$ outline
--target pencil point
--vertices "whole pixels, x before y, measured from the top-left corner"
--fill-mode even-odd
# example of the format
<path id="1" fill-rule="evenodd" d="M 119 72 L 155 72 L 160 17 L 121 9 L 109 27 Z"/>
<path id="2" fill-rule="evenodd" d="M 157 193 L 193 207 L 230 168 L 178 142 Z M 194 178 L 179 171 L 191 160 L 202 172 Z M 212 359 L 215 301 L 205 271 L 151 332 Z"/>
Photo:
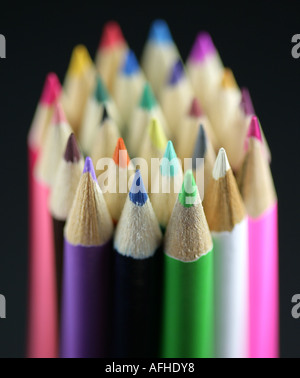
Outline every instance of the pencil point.
<path id="1" fill-rule="evenodd" d="M 203 112 L 201 108 L 198 100 L 196 99 L 198 98 L 194 98 L 192 101 L 191 106 L 189 112 L 189 116 L 196 118 L 198 118 L 202 116 L 203 114 Z"/>
<path id="2" fill-rule="evenodd" d="M 174 42 L 167 24 L 166 21 L 158 19 L 153 22 L 150 29 L 149 38 L 150 41 L 160 44 L 166 44 Z"/>
<path id="3" fill-rule="evenodd" d="M 200 125 L 200 127 L 198 135 L 196 142 L 192 160 L 192 166 L 193 170 L 196 170 L 197 166 L 196 161 L 197 163 L 197 159 L 204 159 L 207 149 L 207 138 L 203 125 Z"/>
<path id="4" fill-rule="evenodd" d="M 75 135 L 72 133 L 69 138 L 67 144 L 64 156 L 64 160 L 67 162 L 69 162 L 74 163 L 79 161 L 81 157 L 80 151 L 77 143 Z"/>
<path id="5" fill-rule="evenodd" d="M 227 68 L 224 71 L 224 72 L 221 83 L 221 87 L 225 89 L 231 89 L 238 88 L 238 86 L 236 82 L 235 78 L 231 69 Z"/>
<path id="6" fill-rule="evenodd" d="M 103 108 L 103 112 L 101 122 L 101 126 L 106 120 L 110 119 L 110 117 L 107 110 L 107 108 L 104 104 Z"/>
<path id="7" fill-rule="evenodd" d="M 84 45 L 79 45 L 74 48 L 74 49 L 72 53 L 71 59 L 68 71 L 69 74 L 75 76 L 81 76 L 85 71 L 87 69 L 93 65 L 92 60 L 87 49 Z"/>
<path id="8" fill-rule="evenodd" d="M 173 177 L 177 175 L 179 167 L 179 163 L 177 157 L 172 141 L 168 141 L 165 153 L 160 166 L 162 176 L 168 176 Z"/>
<path id="9" fill-rule="evenodd" d="M 160 124 L 156 118 L 153 118 L 150 123 L 149 130 L 149 135 L 152 143 L 156 148 L 160 150 L 164 150 L 165 149 L 167 144 L 167 140 L 165 136 L 162 128 Z"/>
<path id="10" fill-rule="evenodd" d="M 40 101 L 42 104 L 49 105 L 53 105 L 58 99 L 61 93 L 61 85 L 59 80 L 56 74 L 54 73 L 49 73 L 46 78 L 43 89 Z"/>
<path id="11" fill-rule="evenodd" d="M 247 139 L 251 138 L 255 138 L 261 142 L 262 142 L 261 128 L 260 125 L 258 118 L 255 116 L 253 116 L 250 123 L 247 136 Z"/>
<path id="12" fill-rule="evenodd" d="M 122 167 L 120 168 L 125 168 L 129 165 L 130 161 L 130 160 L 124 141 L 122 138 L 119 138 L 114 152 L 113 159 L 116 165 Z M 120 154 L 120 151 L 124 151 L 124 152 Z"/>
<path id="13" fill-rule="evenodd" d="M 194 44 L 191 51 L 189 59 L 197 63 L 203 61 L 207 56 L 216 54 L 216 49 L 212 40 L 211 36 L 206 32 L 200 32 L 197 36 Z"/>
<path id="14" fill-rule="evenodd" d="M 140 103 L 140 107 L 144 109 L 149 111 L 155 107 L 157 103 L 156 104 L 156 100 L 150 85 L 149 83 L 146 83 L 144 87 L 144 88 Z"/>
<path id="15" fill-rule="evenodd" d="M 125 40 L 121 29 L 118 23 L 114 21 L 107 22 L 104 26 L 100 43 L 99 48 L 112 48 L 116 46 L 117 45 L 125 44 Z"/>
<path id="16" fill-rule="evenodd" d="M 129 197 L 132 203 L 133 203 L 139 206 L 142 206 L 147 202 L 148 196 L 144 186 L 140 171 L 138 169 L 135 174 L 132 186 L 130 190 Z"/>
<path id="17" fill-rule="evenodd" d="M 242 88 L 241 91 L 242 96 L 240 106 L 246 116 L 250 116 L 255 114 L 255 112 L 252 101 L 250 93 L 248 89 L 246 88 Z"/>
<path id="18" fill-rule="evenodd" d="M 94 93 L 94 97 L 99 104 L 108 101 L 110 97 L 104 84 L 102 80 L 99 75 L 98 75 L 96 79 L 96 87 Z"/>
<path id="19" fill-rule="evenodd" d="M 85 161 L 84 170 L 83 169 L 83 174 L 88 173 L 90 173 L 94 181 L 97 182 L 97 180 L 93 164 L 92 159 L 89 157 L 87 157 Z"/>
<path id="20" fill-rule="evenodd" d="M 55 105 L 54 110 L 53 118 L 53 122 L 55 125 L 59 125 L 63 123 L 67 123 L 66 117 L 63 109 L 60 103 L 57 102 Z"/>
<path id="21" fill-rule="evenodd" d="M 171 70 L 171 73 L 169 78 L 168 83 L 170 86 L 174 86 L 181 80 L 184 75 L 184 67 L 182 62 L 180 61 L 182 60 L 178 60 L 173 66 Z"/>
<path id="22" fill-rule="evenodd" d="M 224 148 L 221 148 L 219 151 L 215 164 L 213 171 L 213 177 L 215 180 L 219 180 L 221 178 L 225 177 L 228 170 L 229 171 L 231 169 L 227 156 L 226 152 Z"/>
<path id="23" fill-rule="evenodd" d="M 125 76 L 129 76 L 133 75 L 138 72 L 139 72 L 140 68 L 135 53 L 131 50 L 129 50 L 125 58 L 124 64 L 122 68 L 122 72 Z"/>
<path id="24" fill-rule="evenodd" d="M 197 192 L 198 194 L 197 188 L 193 174 L 191 170 L 188 170 L 184 176 L 184 180 L 181 191 L 178 198 L 181 205 L 187 208 L 192 207 L 195 203 L 197 199 Z"/>

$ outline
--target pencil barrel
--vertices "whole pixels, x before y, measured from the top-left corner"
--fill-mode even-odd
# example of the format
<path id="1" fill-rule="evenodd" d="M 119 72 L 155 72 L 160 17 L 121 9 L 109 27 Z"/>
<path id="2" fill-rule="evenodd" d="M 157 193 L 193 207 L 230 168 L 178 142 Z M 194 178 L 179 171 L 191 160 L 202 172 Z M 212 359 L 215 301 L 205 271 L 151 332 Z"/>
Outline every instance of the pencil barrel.
<path id="1" fill-rule="evenodd" d="M 65 221 L 61 221 L 54 218 L 52 218 L 54 238 L 55 252 L 56 277 L 57 295 L 57 300 L 58 314 L 60 314 L 61 305 L 62 289 L 63 264 L 63 259 L 64 237 L 64 233 Z"/>
<path id="2" fill-rule="evenodd" d="M 214 347 L 214 322 L 213 279 L 213 250 L 195 262 L 184 263 L 165 255 L 164 289 L 162 339 L 162 358 L 212 358 Z"/>
<path id="3" fill-rule="evenodd" d="M 110 323 L 110 293 L 111 284 L 110 280 L 111 274 L 111 259 L 112 245 L 111 241 L 102 246 L 88 247 L 71 245 L 65 239 L 64 254 L 64 271 L 61 334 L 61 351 L 60 353 L 62 358 L 95 358 L 106 357 L 109 355 Z"/>

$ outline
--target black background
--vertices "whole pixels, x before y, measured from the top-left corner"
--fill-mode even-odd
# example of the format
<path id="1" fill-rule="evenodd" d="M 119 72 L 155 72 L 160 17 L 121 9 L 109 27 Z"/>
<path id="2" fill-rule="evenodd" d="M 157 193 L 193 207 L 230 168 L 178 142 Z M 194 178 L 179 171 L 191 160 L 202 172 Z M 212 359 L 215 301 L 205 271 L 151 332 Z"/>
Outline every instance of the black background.
<path id="1" fill-rule="evenodd" d="M 211 33 L 225 64 L 233 69 L 240 86 L 249 86 L 255 107 L 272 150 L 273 156 L 272 168 L 279 198 L 280 222 L 281 314 L 281 353 L 283 357 L 298 357 L 300 353 L 300 320 L 294 320 L 291 316 L 291 297 L 300 292 L 300 255 L 298 239 L 299 225 L 299 169 L 300 60 L 292 59 L 292 35 L 300 33 L 300 1 L 244 1 L 237 3 L 198 0 L 197 2 L 160 3 L 143 1 L 137 2 L 84 2 L 80 4 L 54 3 L 20 4 L 16 2 L 2 2 L 0 8 L 0 33 L 5 35 L 7 42 L 7 59 L 0 60 L 0 132 L 1 153 L 0 216 L 1 224 L 0 271 L 0 293 L 7 297 L 7 320 L 0 319 L 0 357 L 21 357 L 25 355 L 27 270 L 27 176 L 26 137 L 41 90 L 45 76 L 50 71 L 55 71 L 62 81 L 67 67 L 72 48 L 79 43 L 85 43 L 94 57 L 104 22 L 111 19 L 119 21 L 130 45 L 140 57 L 151 21 L 156 18 L 165 18 L 168 22 L 175 40 L 185 60 L 198 30 L 207 30 Z"/>

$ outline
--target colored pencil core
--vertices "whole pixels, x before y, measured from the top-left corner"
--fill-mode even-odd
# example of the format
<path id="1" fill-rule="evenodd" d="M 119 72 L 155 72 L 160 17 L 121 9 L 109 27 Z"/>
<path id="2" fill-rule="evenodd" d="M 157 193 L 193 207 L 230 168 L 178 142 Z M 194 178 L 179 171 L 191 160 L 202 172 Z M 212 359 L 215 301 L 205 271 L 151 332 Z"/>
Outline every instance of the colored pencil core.
<path id="1" fill-rule="evenodd" d="M 125 168 L 129 165 L 130 161 L 130 160 L 124 141 L 122 138 L 119 138 L 114 152 L 113 159 L 116 165 L 122 167 L 120 168 Z M 120 157 L 120 151 L 126 151 L 122 153 Z"/>
<path id="2" fill-rule="evenodd" d="M 193 170 L 196 170 L 197 168 L 197 163 L 196 165 L 197 159 L 204 159 L 207 151 L 207 137 L 203 126 L 201 124 L 200 127 L 197 140 L 196 141 L 195 147 L 193 155 L 192 166 Z"/>
<path id="3" fill-rule="evenodd" d="M 80 151 L 74 134 L 72 133 L 69 138 L 67 144 L 64 156 L 64 160 L 67 162 L 69 162 L 74 163 L 79 161 L 81 157 Z"/>
<path id="4" fill-rule="evenodd" d="M 262 142 L 262 138 L 260 124 L 258 118 L 255 116 L 253 116 L 251 120 L 247 136 L 247 140 L 249 138 L 255 138 L 261 142 Z"/>
<path id="5" fill-rule="evenodd" d="M 198 118 L 202 116 L 203 114 L 203 112 L 201 108 L 198 100 L 196 99 L 198 98 L 194 98 L 191 105 L 189 113 L 189 116 L 196 118 Z"/>
<path id="6" fill-rule="evenodd" d="M 180 204 L 186 208 L 193 207 L 197 198 L 197 188 L 193 174 L 191 170 L 190 170 L 186 172 L 184 179 L 184 181 L 181 192 L 179 194 L 179 200 Z"/>
<path id="7" fill-rule="evenodd" d="M 93 165 L 92 159 L 89 157 L 87 157 L 85 161 L 85 165 L 84 167 L 83 174 L 88 173 L 90 173 L 94 181 L 97 182 L 97 180 L 95 172 Z"/>
<path id="8" fill-rule="evenodd" d="M 155 43 L 160 44 L 168 44 L 173 43 L 173 39 L 170 32 L 169 28 L 165 20 L 156 20 L 152 23 L 149 35 L 149 40 Z"/>
<path id="9" fill-rule="evenodd" d="M 209 33 L 205 32 L 200 32 L 202 33 L 199 33 L 193 46 L 189 59 L 194 62 L 196 63 L 204 61 L 208 56 L 215 55 L 216 53 L 216 49 Z"/>
<path id="10" fill-rule="evenodd" d="M 101 76 L 97 76 L 96 81 L 96 87 L 94 93 L 94 97 L 99 104 L 108 101 L 110 97 L 105 87 L 103 82 L 100 77 Z"/>
<path id="11" fill-rule="evenodd" d="M 169 78 L 168 84 L 171 86 L 173 86 L 177 85 L 179 81 L 183 78 L 184 74 L 184 68 L 182 63 L 180 59 L 179 61 L 176 62 L 172 69 L 171 74 Z"/>
<path id="12" fill-rule="evenodd" d="M 225 89 L 231 89 L 238 88 L 235 78 L 231 69 L 226 68 L 224 71 L 224 72 L 221 83 L 221 87 Z"/>
<path id="13" fill-rule="evenodd" d="M 54 104 L 58 99 L 61 93 L 61 85 L 59 80 L 56 74 L 54 73 L 49 73 L 46 78 L 42 93 L 40 100 L 41 104 L 50 106 Z"/>
<path id="14" fill-rule="evenodd" d="M 135 55 L 133 51 L 131 50 L 129 50 L 125 59 L 125 60 L 124 64 L 122 68 L 122 72 L 125 76 L 129 76 L 133 75 L 138 72 L 139 72 L 140 69 L 139 64 Z"/>
<path id="15" fill-rule="evenodd" d="M 162 176 L 166 176 L 173 177 L 177 175 L 179 167 L 179 163 L 177 157 L 172 141 L 168 141 L 167 147 L 160 167 Z"/>
<path id="16" fill-rule="evenodd" d="M 242 97 L 240 105 L 246 116 L 250 116 L 255 114 L 255 112 L 250 94 L 249 90 L 246 88 L 242 88 L 241 91 Z"/>
<path id="17" fill-rule="evenodd" d="M 153 118 L 151 121 L 149 131 L 149 135 L 152 143 L 156 148 L 160 150 L 164 150 L 166 148 L 167 142 L 167 141 L 162 128 L 160 124 L 157 119 Z"/>
<path id="18" fill-rule="evenodd" d="M 144 87 L 144 89 L 142 97 L 139 105 L 142 108 L 149 111 L 153 109 L 157 104 L 157 103 L 152 90 L 149 83 L 146 83 Z"/>
<path id="19" fill-rule="evenodd" d="M 73 76 L 81 76 L 87 69 L 93 65 L 91 58 L 87 49 L 84 45 L 79 45 L 74 48 L 71 59 L 68 71 L 68 75 L 69 74 Z"/>
<path id="20" fill-rule="evenodd" d="M 103 29 L 102 37 L 100 42 L 99 49 L 104 48 L 112 48 L 119 45 L 125 44 L 125 40 L 122 32 L 120 27 L 118 23 L 114 21 L 107 22 Z"/>
<path id="21" fill-rule="evenodd" d="M 133 182 L 129 195 L 130 201 L 139 206 L 143 206 L 146 202 L 148 198 L 148 196 L 144 186 L 140 171 L 138 169 L 135 174 Z"/>

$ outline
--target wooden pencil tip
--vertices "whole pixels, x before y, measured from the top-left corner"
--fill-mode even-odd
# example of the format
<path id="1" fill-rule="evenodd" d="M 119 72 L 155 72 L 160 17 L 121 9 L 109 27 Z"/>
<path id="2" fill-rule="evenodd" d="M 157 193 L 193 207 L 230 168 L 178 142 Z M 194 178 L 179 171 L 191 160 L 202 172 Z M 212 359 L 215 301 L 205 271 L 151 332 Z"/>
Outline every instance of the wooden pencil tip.
<path id="1" fill-rule="evenodd" d="M 92 177 L 95 182 L 97 182 L 97 180 L 93 164 L 92 159 L 89 157 L 87 157 L 85 161 L 85 163 L 83 173 L 84 174 L 88 173 L 91 174 Z"/>
<path id="2" fill-rule="evenodd" d="M 130 160 L 124 141 L 122 138 L 119 138 L 114 152 L 113 159 L 116 165 L 121 167 L 122 168 L 126 168 L 130 164 Z M 123 151 L 122 153 L 120 152 Z"/>
<path id="3" fill-rule="evenodd" d="M 63 109 L 61 104 L 57 102 L 56 101 L 53 116 L 53 124 L 55 125 L 59 125 L 63 123 L 67 123 L 67 120 Z"/>
<path id="4" fill-rule="evenodd" d="M 92 60 L 87 49 L 84 45 L 79 45 L 74 48 L 74 49 L 72 53 L 71 59 L 69 67 L 68 74 L 75 76 L 81 76 L 87 69 L 93 65 Z"/>
<path id="5" fill-rule="evenodd" d="M 197 168 L 197 159 L 204 159 L 207 151 L 207 136 L 204 129 L 203 125 L 200 125 L 200 127 L 199 131 L 194 150 L 192 161 L 192 165 L 193 170 L 196 170 Z"/>
<path id="6" fill-rule="evenodd" d="M 46 78 L 43 89 L 42 94 L 40 99 L 40 103 L 50 106 L 54 104 L 58 99 L 61 93 L 62 88 L 59 80 L 56 74 L 54 73 L 49 73 Z"/>
<path id="7" fill-rule="evenodd" d="M 130 190 L 129 197 L 132 203 L 139 206 L 143 206 L 147 201 L 148 200 L 148 196 L 139 170 L 137 170 L 135 174 L 132 186 Z"/>
<path id="8" fill-rule="evenodd" d="M 79 161 L 81 157 L 81 155 L 76 139 L 75 135 L 72 133 L 69 138 L 67 144 L 64 156 L 64 160 L 67 162 L 75 163 Z"/>
<path id="9" fill-rule="evenodd" d="M 160 44 L 166 44 L 173 43 L 173 39 L 167 23 L 165 20 L 158 19 L 153 22 L 151 26 L 149 36 L 149 40 L 155 43 Z"/>
<path id="10" fill-rule="evenodd" d="M 105 24 L 103 30 L 101 39 L 99 47 L 99 49 L 106 48 L 113 48 L 116 46 L 125 44 L 125 39 L 119 24 L 115 21 L 110 21 Z"/>
<path id="11" fill-rule="evenodd" d="M 250 116 L 255 114 L 255 112 L 250 94 L 249 90 L 246 88 L 242 88 L 241 90 L 241 94 L 242 96 L 240 106 L 242 110 L 246 116 Z"/>
<path id="12" fill-rule="evenodd" d="M 203 114 L 203 112 L 200 106 L 200 104 L 197 98 L 194 98 L 192 101 L 190 109 L 188 115 L 191 117 L 198 118 L 202 116 Z"/>
<path id="13" fill-rule="evenodd" d="M 247 140 L 250 138 L 254 138 L 262 142 L 262 137 L 260 124 L 258 119 L 256 116 L 252 116 L 249 127 L 247 136 Z"/>
<path id="14" fill-rule="evenodd" d="M 132 50 L 129 50 L 127 53 L 123 66 L 121 70 L 124 75 L 126 76 L 130 76 L 135 74 L 140 71 L 140 69 L 138 61 L 135 54 Z"/>
<path id="15" fill-rule="evenodd" d="M 156 118 L 152 118 L 151 122 L 150 120 L 149 133 L 150 139 L 153 145 L 159 150 L 165 150 L 167 144 L 167 140 L 163 131 L 162 127 L 159 122 Z"/>
<path id="16" fill-rule="evenodd" d="M 198 191 L 193 174 L 191 170 L 189 170 L 185 173 L 184 180 L 181 191 L 178 198 L 181 205 L 187 208 L 194 206 L 196 203 Z"/>
<path id="17" fill-rule="evenodd" d="M 224 71 L 221 83 L 221 87 L 225 89 L 231 89 L 238 88 L 235 78 L 231 69 L 227 68 L 225 68 Z"/>
<path id="18" fill-rule="evenodd" d="M 189 58 L 192 61 L 196 63 L 203 61 L 204 61 L 207 56 L 216 54 L 216 49 L 209 33 L 205 32 L 200 32 L 197 36 L 191 52 Z"/>
<path id="19" fill-rule="evenodd" d="M 179 164 L 175 150 L 172 142 L 168 141 L 166 149 L 164 154 L 164 158 L 162 160 L 160 167 L 162 176 L 166 176 L 173 177 L 177 175 L 179 168 Z"/>
<path id="20" fill-rule="evenodd" d="M 221 148 L 219 151 L 215 164 L 213 171 L 213 177 L 215 180 L 219 180 L 221 178 L 225 177 L 227 172 L 231 169 L 227 156 L 226 152 L 224 148 Z"/>
<path id="21" fill-rule="evenodd" d="M 170 78 L 169 76 L 168 85 L 171 86 L 176 86 L 181 79 L 183 78 L 184 74 L 184 68 L 183 64 L 181 60 L 178 60 L 173 66 L 171 69 Z"/>
<path id="22" fill-rule="evenodd" d="M 94 97 L 99 104 L 103 103 L 108 101 L 110 97 L 106 88 L 100 76 L 98 75 L 97 74 L 96 83 L 96 87 L 94 93 Z"/>
<path id="23" fill-rule="evenodd" d="M 140 102 L 139 106 L 143 109 L 147 110 L 149 111 L 153 109 L 157 104 L 156 100 L 150 85 L 149 83 L 146 83 L 144 87 L 144 88 Z"/>

